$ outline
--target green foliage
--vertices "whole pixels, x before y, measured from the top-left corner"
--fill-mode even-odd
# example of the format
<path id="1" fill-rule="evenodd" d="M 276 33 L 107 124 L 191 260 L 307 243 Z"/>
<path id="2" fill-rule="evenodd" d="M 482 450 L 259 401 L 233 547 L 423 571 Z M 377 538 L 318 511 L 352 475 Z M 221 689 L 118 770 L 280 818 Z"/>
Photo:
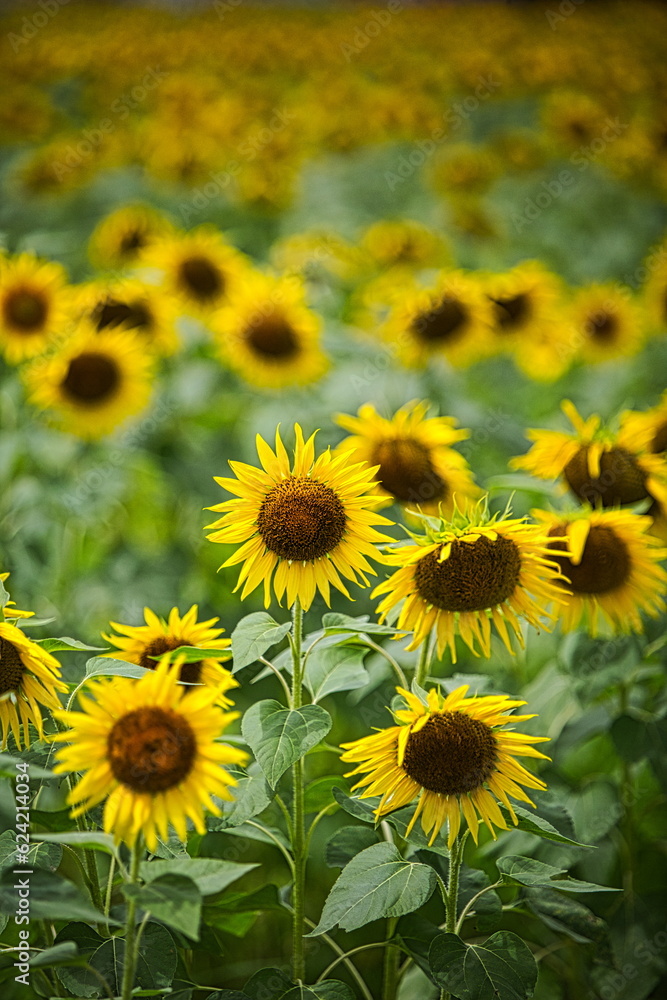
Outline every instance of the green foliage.
<path id="1" fill-rule="evenodd" d="M 435 981 L 460 1000 L 525 1000 L 533 996 L 537 977 L 537 966 L 530 950 L 522 940 L 513 933 L 501 931 L 488 938 L 483 945 L 466 945 L 457 935 L 446 933 L 436 938 L 431 945 L 429 959 Z"/>
<path id="2" fill-rule="evenodd" d="M 307 705 L 300 709 L 286 709 L 278 701 L 266 700 L 254 704 L 244 715 L 242 729 L 244 738 L 251 748 L 270 786 L 275 788 L 280 778 L 293 763 L 301 758 L 327 735 L 332 725 L 331 715 L 318 705 Z"/>

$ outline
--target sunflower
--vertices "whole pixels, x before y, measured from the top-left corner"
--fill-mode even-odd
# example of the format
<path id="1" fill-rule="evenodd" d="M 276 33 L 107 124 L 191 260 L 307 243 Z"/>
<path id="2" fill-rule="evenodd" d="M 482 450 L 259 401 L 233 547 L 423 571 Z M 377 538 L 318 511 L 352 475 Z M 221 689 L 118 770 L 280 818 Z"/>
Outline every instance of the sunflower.
<path id="1" fill-rule="evenodd" d="M 23 745 L 30 747 L 30 723 L 35 728 L 40 738 L 44 737 L 41 704 L 52 711 L 61 707 L 57 692 L 67 692 L 67 685 L 60 680 L 60 666 L 57 660 L 40 646 L 28 639 L 20 629 L 12 624 L 0 621 L 0 724 L 2 728 L 2 750 L 6 747 L 8 736 L 11 730 L 18 750 L 22 748 L 20 726 L 23 730 Z M 14 610 L 11 617 L 25 617 L 26 613 Z"/>
<path id="2" fill-rule="evenodd" d="M 130 267 L 136 264 L 141 253 L 147 248 L 173 231 L 173 226 L 163 214 L 148 205 L 139 203 L 126 205 L 115 210 L 99 222 L 91 235 L 88 247 L 88 254 L 93 266 L 102 269 L 121 269 Z"/>
<path id="3" fill-rule="evenodd" d="M 643 297 L 652 331 L 657 334 L 664 335 L 667 330 L 667 244 L 663 243 L 654 254 L 646 263 L 646 269 L 649 275 L 643 290 Z"/>
<path id="4" fill-rule="evenodd" d="M 572 151 L 590 145 L 592 141 L 599 137 L 604 128 L 608 110 L 590 95 L 579 91 L 563 89 L 553 91 L 542 106 L 542 116 L 546 134 L 550 136 L 559 151 Z"/>
<path id="5" fill-rule="evenodd" d="M 452 256 L 451 251 L 442 237 L 422 224 L 412 220 L 382 220 L 375 223 L 365 230 L 360 239 L 360 250 L 368 259 L 374 269 L 384 269 L 396 267 L 417 268 L 442 267 L 451 264 Z"/>
<path id="6" fill-rule="evenodd" d="M 88 317 L 99 332 L 122 325 L 136 332 L 143 340 L 146 346 L 160 354 L 167 355 L 174 353 L 179 343 L 175 328 L 176 313 L 172 303 L 154 287 L 136 279 L 127 278 L 108 281 L 103 279 L 90 282 L 72 290 L 73 306 L 77 313 Z"/>
<path id="7" fill-rule="evenodd" d="M 281 278 L 255 273 L 248 276 L 246 281 L 229 296 L 228 303 L 213 315 L 209 321 L 223 361 L 248 382 L 256 386 L 276 388 L 299 383 L 311 383 L 321 377 L 329 364 L 320 346 L 321 320 L 307 305 L 302 281 L 294 275 Z"/>
<path id="8" fill-rule="evenodd" d="M 506 821 L 498 806 L 498 800 L 505 806 L 515 825 L 518 821 L 509 797 L 533 805 L 521 785 L 544 790 L 545 783 L 530 773 L 516 758 L 523 756 L 550 759 L 532 746 L 549 738 L 519 733 L 506 727 L 536 717 L 532 715 L 512 715 L 511 710 L 527 703 L 504 696 L 466 696 L 468 685 L 463 685 L 446 696 L 433 689 L 428 692 L 426 703 L 402 688 L 397 688 L 407 707 L 394 712 L 398 724 L 353 742 L 344 744 L 341 761 L 358 764 L 347 776 L 364 774 L 352 790 L 363 788 L 360 798 L 382 796 L 375 813 L 377 819 L 418 799 L 406 837 L 420 816 L 422 828 L 432 845 L 447 820 L 448 828 L 448 847 L 452 847 L 461 826 L 461 813 L 477 844 L 480 818 L 496 840 L 495 828 L 508 829 Z"/>
<path id="9" fill-rule="evenodd" d="M 362 264 L 362 257 L 359 250 L 335 232 L 324 230 L 311 230 L 285 236 L 271 247 L 271 261 L 279 271 L 301 274 L 308 278 L 320 278 L 322 274 L 331 274 L 343 279 L 358 272 Z"/>
<path id="10" fill-rule="evenodd" d="M 502 165 L 492 148 L 462 142 L 457 144 L 448 143 L 443 152 L 435 161 L 430 172 L 430 180 L 434 189 L 447 197 L 456 197 L 461 193 L 467 196 L 471 194 L 483 194 L 502 171 Z"/>
<path id="11" fill-rule="evenodd" d="M 413 401 L 404 405 L 389 419 L 381 417 L 371 403 L 361 406 L 356 417 L 340 414 L 335 419 L 338 424 L 353 433 L 336 448 L 338 452 L 353 450 L 355 459 L 379 467 L 376 476 L 380 495 L 405 505 L 418 506 L 422 511 L 437 513 L 439 509 L 448 516 L 452 513 L 454 498 L 461 499 L 477 497 L 480 491 L 475 485 L 466 460 L 451 445 L 468 437 L 469 431 L 455 428 L 457 421 L 451 417 L 428 417 L 429 403 Z"/>
<path id="12" fill-rule="evenodd" d="M 562 287 L 559 279 L 537 261 L 526 261 L 509 271 L 487 276 L 484 280 L 485 292 L 493 304 L 494 331 L 500 346 L 513 346 L 518 340 L 521 348 L 539 333 L 544 324 L 552 320 L 562 294 Z"/>
<path id="13" fill-rule="evenodd" d="M 660 402 L 654 407 L 644 412 L 632 411 L 625 411 L 621 417 L 621 428 L 624 435 L 632 445 L 634 451 L 645 451 L 667 458 L 667 390 L 662 395 Z"/>
<path id="14" fill-rule="evenodd" d="M 611 507 L 636 503 L 653 498 L 663 507 L 667 507 L 667 466 L 659 456 L 635 451 L 633 437 L 623 428 L 617 433 L 602 425 L 599 415 L 593 415 L 584 421 L 570 401 L 564 400 L 561 407 L 575 429 L 574 433 L 546 430 L 529 430 L 527 436 L 535 443 L 526 455 L 513 458 L 510 462 L 510 467 L 524 470 L 542 479 L 555 479 L 562 476 L 573 494 L 580 500 L 596 507 Z"/>
<path id="15" fill-rule="evenodd" d="M 128 417 L 142 411 L 147 404 L 151 393 L 152 359 L 133 332 L 121 327 L 97 333 L 90 320 L 83 320 L 64 348 L 52 356 L 33 363 L 24 374 L 30 402 L 37 407 L 54 411 L 63 428 L 86 439 L 93 439 L 108 433 Z"/>
<path id="16" fill-rule="evenodd" d="M 223 692 L 232 687 L 237 686 L 237 682 L 221 664 L 231 658 L 230 639 L 221 638 L 224 629 L 211 627 L 220 619 L 216 618 L 201 622 L 197 621 L 198 607 L 194 604 L 187 613 L 181 617 L 177 608 L 172 608 L 167 621 L 160 618 L 149 608 L 144 608 L 145 626 L 129 626 L 113 622 L 109 624 L 121 635 L 103 634 L 103 638 L 121 650 L 122 658 L 149 669 L 156 669 L 160 656 L 185 646 L 219 650 L 219 655 L 206 657 L 199 661 L 183 663 L 179 677 L 180 681 L 192 685 L 204 684 L 217 687 Z M 103 655 L 116 658 L 118 653 L 114 651 Z"/>
<path id="17" fill-rule="evenodd" d="M 67 318 L 66 306 L 67 296 L 65 271 L 59 264 L 41 262 L 31 255 L 26 253 L 5 262 L 0 273 L 0 347 L 8 363 L 15 364 L 44 352 L 53 338 L 60 333 Z"/>
<path id="18" fill-rule="evenodd" d="M 644 340 L 641 312 L 627 290 L 615 284 L 595 284 L 581 289 L 575 294 L 568 311 L 567 321 L 571 325 L 573 344 L 579 347 L 579 353 L 583 361 L 593 363 L 605 361 L 612 358 L 636 354 L 640 349 Z"/>
<path id="19" fill-rule="evenodd" d="M 667 557 L 667 548 L 660 548 L 660 542 L 650 534 L 653 519 L 627 511 L 611 510 L 603 511 L 587 508 L 569 514 L 532 510 L 550 537 L 556 536 L 550 546 L 551 557 L 559 566 L 563 576 L 559 584 L 568 590 L 565 606 L 560 609 L 559 616 L 567 632 L 576 629 L 585 616 L 592 636 L 598 633 L 598 620 L 600 613 L 615 632 L 644 631 L 640 611 L 654 617 L 665 610 L 665 595 L 667 591 L 667 573 L 658 563 Z"/>
<path id="20" fill-rule="evenodd" d="M 147 250 L 141 257 L 141 264 L 162 271 L 162 290 L 164 294 L 175 297 L 183 307 L 199 317 L 208 317 L 213 310 L 224 304 L 231 292 L 235 291 L 251 270 L 250 262 L 242 254 L 227 243 L 213 227 L 201 226 L 186 234 L 179 234 L 163 240 Z"/>
<path id="21" fill-rule="evenodd" d="M 387 562 L 401 567 L 375 589 L 372 596 L 386 595 L 378 607 L 381 622 L 391 616 L 400 631 L 415 633 L 407 649 L 414 649 L 426 641 L 434 630 L 439 657 L 448 646 L 452 659 L 456 663 L 455 637 L 457 632 L 474 655 L 491 656 L 491 629 L 492 623 L 509 652 L 513 653 L 508 624 L 523 648 L 524 642 L 518 618 L 522 617 L 535 628 L 544 628 L 545 603 L 562 600 L 563 591 L 558 585 L 559 569 L 549 554 L 549 540 L 541 526 L 525 523 L 525 519 L 494 515 L 489 517 L 484 500 L 462 512 L 456 510 L 451 522 L 427 520 L 425 536 L 412 535 L 414 543 L 402 546 L 387 556 Z"/>
<path id="22" fill-rule="evenodd" d="M 75 806 L 74 815 L 80 815 L 105 799 L 103 829 L 131 847 L 142 833 L 149 851 L 156 851 L 159 837 L 166 841 L 170 822 L 181 840 L 187 840 L 186 819 L 190 819 L 198 833 L 206 833 L 204 810 L 220 815 L 212 796 L 231 801 L 230 787 L 237 783 L 222 765 L 246 763 L 246 753 L 217 741 L 223 731 L 238 714 L 225 712 L 218 706 L 219 691 L 205 684 L 190 692 L 179 683 L 180 662 L 164 662 L 138 679 L 114 678 L 89 682 L 87 694 L 79 697 L 82 712 L 58 711 L 57 718 L 71 729 L 53 737 L 70 745 L 57 749 L 56 773 L 86 772 L 68 796 L 68 804 Z"/>
<path id="23" fill-rule="evenodd" d="M 403 363 L 412 366 L 424 366 L 431 355 L 442 354 L 453 366 L 462 366 L 473 363 L 489 352 L 491 347 L 490 331 L 492 323 L 492 308 L 479 283 L 475 278 L 460 271 L 441 272 L 434 286 L 426 289 L 413 282 L 404 282 L 400 295 L 394 294 L 395 304 L 381 332 L 385 340 L 389 341 Z"/>
<path id="24" fill-rule="evenodd" d="M 5 588 L 4 593 L 7 597 L 6 604 L 2 607 L 1 612 L 5 619 L 9 618 L 15 621 L 22 618 L 29 618 L 34 616 L 34 612 L 30 611 L 21 610 L 15 607 L 15 602 L 10 599 Z M 5 581 L 9 578 L 10 572 L 0 573 L 0 582 L 4 586 Z"/>
<path id="25" fill-rule="evenodd" d="M 256 443 L 262 469 L 235 462 L 229 462 L 238 479 L 214 477 L 220 486 L 238 496 L 208 509 L 223 512 L 223 517 L 207 527 L 214 531 L 208 538 L 217 543 L 241 543 L 240 548 L 222 564 L 228 566 L 243 563 L 236 590 L 243 585 L 242 599 L 263 583 L 265 607 L 271 602 L 271 580 L 278 602 L 286 592 L 289 607 L 298 599 L 305 610 L 309 608 L 318 589 L 329 605 L 330 584 L 350 597 L 341 577 L 368 585 L 365 573 L 376 574 L 365 556 L 381 559 L 374 545 L 391 540 L 372 526 L 393 523 L 373 511 L 383 499 L 369 492 L 374 489 L 373 469 L 362 463 L 351 463 L 349 452 L 333 457 L 328 450 L 315 459 L 314 433 L 305 443 L 301 427 L 295 424 L 296 443 L 292 467 L 277 429 L 275 451 L 257 434 Z"/>

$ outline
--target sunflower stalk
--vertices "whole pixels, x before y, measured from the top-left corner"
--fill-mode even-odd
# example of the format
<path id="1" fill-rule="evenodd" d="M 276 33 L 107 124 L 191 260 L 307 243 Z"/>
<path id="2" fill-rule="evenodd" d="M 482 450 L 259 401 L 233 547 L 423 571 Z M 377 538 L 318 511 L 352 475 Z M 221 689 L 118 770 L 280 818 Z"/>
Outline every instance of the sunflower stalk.
<path id="1" fill-rule="evenodd" d="M 456 837 L 451 849 L 449 861 L 449 875 L 447 889 L 444 899 L 446 912 L 445 927 L 445 932 L 458 934 L 459 930 L 458 921 L 458 901 L 460 874 L 465 845 L 469 832 L 468 830 Z M 444 987 L 440 994 L 440 1000 L 450 1000 L 450 994 Z"/>
<path id="2" fill-rule="evenodd" d="M 425 681 L 428 675 L 431 657 L 431 635 L 429 634 L 424 641 L 421 648 L 419 658 L 415 672 L 414 679 L 415 684 L 423 687 Z"/>
<path id="3" fill-rule="evenodd" d="M 388 919 L 387 924 L 387 942 L 385 946 L 382 987 L 382 1000 L 395 1000 L 397 991 L 400 954 L 399 950 L 392 942 L 397 927 L 398 919 L 394 917 Z"/>
<path id="4" fill-rule="evenodd" d="M 305 977 L 304 922 L 305 844 L 305 818 L 303 759 L 301 757 L 292 766 L 293 790 L 293 807 L 291 836 L 294 873 L 292 898 L 293 910 L 293 941 L 292 974 L 295 981 L 303 981 Z M 298 597 L 293 607 L 293 627 L 291 637 L 291 645 L 293 660 L 292 683 L 292 709 L 297 710 L 302 706 L 302 651 L 303 629 L 303 609 Z"/>
<path id="5" fill-rule="evenodd" d="M 136 912 L 136 899 L 129 899 L 127 903 L 123 973 L 120 1000 L 130 1000 L 134 981 L 137 961 L 137 949 L 135 945 L 136 928 L 135 924 Z M 143 840 L 139 836 L 132 850 L 129 884 L 134 884 L 138 883 L 139 868 L 143 852 Z"/>

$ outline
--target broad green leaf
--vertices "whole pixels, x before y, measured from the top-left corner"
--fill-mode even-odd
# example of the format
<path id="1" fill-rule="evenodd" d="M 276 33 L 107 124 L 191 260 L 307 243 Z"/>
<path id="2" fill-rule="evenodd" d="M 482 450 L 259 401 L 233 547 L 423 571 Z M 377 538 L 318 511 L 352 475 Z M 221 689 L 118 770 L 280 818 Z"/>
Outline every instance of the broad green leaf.
<path id="1" fill-rule="evenodd" d="M 96 923 L 105 919 L 100 912 L 93 907 L 86 895 L 73 883 L 51 872 L 40 869 L 28 876 L 30 893 L 30 919 L 65 920 L 82 920 Z M 6 869 L 0 875 L 0 911 L 13 915 L 16 911 L 18 899 L 14 884 L 19 876 Z M 119 923 L 112 919 L 113 924 Z"/>
<path id="2" fill-rule="evenodd" d="M 203 912 L 204 923 L 227 930 L 229 918 L 244 915 L 248 915 L 253 918 L 250 922 L 249 927 L 254 922 L 254 918 L 264 911 L 280 911 L 287 913 L 280 899 L 277 888 L 274 884 L 269 884 L 247 893 L 232 892 L 224 894 L 209 905 L 204 905 Z"/>
<path id="3" fill-rule="evenodd" d="M 47 638 L 33 641 L 37 644 L 50 653 L 61 651 L 97 651 L 106 649 L 109 647 L 100 647 L 88 645 L 81 642 L 68 636 L 56 638 Z"/>
<path id="4" fill-rule="evenodd" d="M 54 967 L 63 964 L 70 964 L 77 961 L 79 958 L 77 945 L 71 941 L 64 941 L 42 951 L 32 955 L 29 961 L 30 968 L 37 968 Z"/>
<path id="5" fill-rule="evenodd" d="M 26 761 L 22 758 L 17 757 L 4 753 L 0 753 L 0 777 L 13 779 L 26 772 L 17 770 L 17 764 L 24 764 Z M 56 774 L 52 771 L 28 762 L 28 768 L 27 775 L 29 780 L 37 779 L 52 780 L 63 780 L 63 776 Z"/>
<path id="6" fill-rule="evenodd" d="M 234 799 L 233 803 L 224 803 L 225 809 L 223 817 L 215 822 L 215 829 L 222 829 L 228 826 L 237 826 L 258 815 L 271 803 L 274 794 L 263 774 L 247 774 L 240 772 L 233 772 L 238 782 L 233 791 Z"/>
<path id="7" fill-rule="evenodd" d="M 287 709 L 277 701 L 265 700 L 252 705 L 244 714 L 242 726 L 243 736 L 251 748 L 271 787 L 275 788 L 280 778 L 292 764 L 303 756 L 326 736 L 332 725 L 331 716 L 318 705 L 309 705 L 297 710 Z"/>
<path id="8" fill-rule="evenodd" d="M 247 994 L 240 991 L 223 989 L 225 990 L 216 991 L 207 995 L 205 1000 L 250 1000 Z"/>
<path id="9" fill-rule="evenodd" d="M 357 826 L 345 826 L 338 829 L 328 841 L 325 850 L 325 861 L 327 866 L 343 868 L 354 857 L 362 851 L 378 842 L 376 833 L 367 827 Z"/>
<path id="10" fill-rule="evenodd" d="M 126 898 L 135 901 L 144 911 L 150 911 L 152 915 L 169 926 L 195 940 L 199 940 L 199 925 L 202 901 L 201 893 L 192 879 L 183 874 L 165 873 L 153 879 L 146 885 L 128 884 L 122 886 L 122 891 Z"/>
<path id="11" fill-rule="evenodd" d="M 363 687 L 369 680 L 369 676 L 363 664 L 363 659 L 368 653 L 368 647 L 352 646 L 317 646 L 307 659 L 304 682 L 315 703 L 333 692 L 351 690 Z"/>
<path id="12" fill-rule="evenodd" d="M 241 620 L 232 633 L 231 638 L 231 648 L 234 662 L 232 672 L 236 673 L 240 669 L 253 663 L 270 648 L 280 642 L 290 632 L 291 626 L 290 622 L 279 624 L 267 612 L 257 612 L 247 616 Z"/>
<path id="13" fill-rule="evenodd" d="M 95 657 L 88 660 L 86 664 L 86 677 L 103 676 L 118 676 L 138 679 L 146 673 L 146 668 L 139 665 L 118 659 L 102 657 Z"/>
<path id="14" fill-rule="evenodd" d="M 347 813 L 355 818 L 372 825 L 376 825 L 375 808 L 380 801 L 380 797 L 372 797 L 366 800 L 359 799 L 351 796 L 338 787 L 332 787 L 332 793 L 334 798 L 338 803 Z"/>
<path id="15" fill-rule="evenodd" d="M 70 832 L 51 833 L 37 832 L 32 834 L 32 839 L 42 842 L 102 851 L 117 857 L 117 847 L 111 835 L 100 831 L 72 831 Z"/>
<path id="16" fill-rule="evenodd" d="M 494 890 L 490 890 L 479 897 L 474 904 L 470 917 L 476 930 L 481 933 L 486 933 L 496 929 L 502 919 L 502 906 L 500 898 Z M 467 867 L 463 867 L 460 874 L 459 893 L 459 911 L 478 893 L 489 886 L 491 882 L 485 872 Z"/>
<path id="17" fill-rule="evenodd" d="M 436 886 L 436 875 L 432 868 L 423 864 L 405 861 L 393 844 L 379 843 L 366 849 L 354 857 L 343 870 L 326 900 L 319 924 L 308 936 L 316 936 L 329 930 L 337 924 L 344 930 L 353 930 L 374 920 L 389 916 L 400 916 L 417 909 L 429 899 Z"/>
<path id="18" fill-rule="evenodd" d="M 578 900 L 570 898 L 556 891 L 540 888 L 525 890 L 525 899 L 528 906 L 542 921 L 546 925 L 558 933 L 566 935 L 578 943 L 600 942 L 606 939 L 608 932 L 607 923 Z"/>
<path id="19" fill-rule="evenodd" d="M 557 868 L 534 859 L 517 856 L 507 856 L 498 859 L 496 863 L 498 870 L 503 876 L 505 882 L 534 887 L 547 887 L 564 891 L 579 892 L 620 891 L 616 888 L 603 886 L 570 878 L 561 878 L 565 873 L 565 869 Z"/>
<path id="20" fill-rule="evenodd" d="M 69 808 L 53 811 L 53 812 L 44 810 L 32 809 L 30 814 L 32 824 L 36 827 L 43 827 L 47 831 L 53 833 L 58 833 L 77 830 L 76 821 L 72 816 Z M 39 834 L 35 833 L 34 838 Z"/>
<path id="21" fill-rule="evenodd" d="M 243 864 L 214 858 L 192 858 L 186 856 L 169 860 L 154 860 L 142 862 L 139 870 L 141 878 L 147 883 L 151 883 L 154 879 L 168 875 L 184 875 L 193 881 L 202 896 L 214 895 L 222 891 L 249 871 L 257 867 L 256 863 Z"/>
<path id="22" fill-rule="evenodd" d="M 340 981 L 326 980 L 311 986 L 295 986 L 281 996 L 281 1000 L 355 1000 L 355 994 L 350 987 Z"/>
<path id="23" fill-rule="evenodd" d="M 32 617 L 28 618 L 21 618 L 13 619 L 13 623 L 22 630 L 29 628 L 40 627 L 52 623 L 57 620 L 55 617 L 37 618 L 39 617 Z"/>
<path id="24" fill-rule="evenodd" d="M 322 621 L 324 631 L 333 633 L 344 632 L 372 635 L 395 635 L 400 631 L 390 626 L 370 621 L 368 616 L 351 617 L 337 612 L 324 613 Z"/>
<path id="25" fill-rule="evenodd" d="M 159 924 L 149 921 L 145 928 L 140 942 L 135 981 L 135 989 L 163 991 L 170 987 L 176 972 L 177 962 L 177 949 L 173 939 L 166 928 Z M 115 936 L 98 947 L 88 960 L 88 964 L 96 971 L 97 976 L 90 969 L 76 970 L 81 973 L 79 986 L 74 996 L 91 997 L 105 996 L 100 991 L 100 975 L 107 982 L 113 996 L 120 996 L 123 975 L 125 944 L 123 938 Z"/>
<path id="26" fill-rule="evenodd" d="M 515 828 L 535 835 L 541 838 L 573 846 L 588 848 L 590 846 L 569 838 L 560 833 L 550 822 L 531 810 L 515 805 L 514 810 L 518 820 Z M 514 826 L 508 811 L 503 807 L 503 811 L 508 821 L 508 826 L 511 830 Z"/>
<path id="27" fill-rule="evenodd" d="M 493 935 L 482 945 L 466 945 L 458 935 L 447 933 L 438 936 L 431 945 L 429 959 L 432 972 L 437 984 L 461 1000 L 525 1000 L 533 996 L 538 970 L 531 951 L 521 939 L 513 933 L 501 931 Z"/>
<path id="28" fill-rule="evenodd" d="M 168 656 L 172 659 L 176 657 L 181 658 L 182 656 L 184 662 L 197 662 L 203 659 L 219 659 L 222 657 L 229 658 L 230 654 L 230 649 L 228 646 L 224 648 L 208 648 L 192 646 L 180 646 L 173 650 L 168 650 Z M 148 657 L 157 663 L 165 653 L 154 656 Z"/>
<path id="29" fill-rule="evenodd" d="M 48 871 L 55 872 L 59 866 L 62 856 L 62 847 L 55 845 L 36 842 L 34 835 L 31 835 L 31 840 L 27 854 L 20 857 L 27 857 L 27 868 L 40 868 Z M 0 837 L 0 868 L 12 868 L 16 866 L 17 859 L 15 834 L 13 830 L 5 830 Z"/>
<path id="30" fill-rule="evenodd" d="M 433 940 L 442 933 L 439 927 L 419 912 L 415 912 L 400 918 L 396 930 L 398 939 L 402 942 L 404 948 L 423 972 L 428 976 L 430 980 L 434 982 L 428 960 L 430 947 Z"/>
<path id="31" fill-rule="evenodd" d="M 286 991 L 292 988 L 293 983 L 279 968 L 263 968 L 256 973 L 244 984 L 244 992 L 253 1000 L 280 1000 Z"/>
<path id="32" fill-rule="evenodd" d="M 305 790 L 305 814 L 318 812 L 330 805 L 336 805 L 338 804 L 333 796 L 333 788 L 339 786 L 341 782 L 340 776 L 335 775 L 320 778 L 308 784 Z"/>

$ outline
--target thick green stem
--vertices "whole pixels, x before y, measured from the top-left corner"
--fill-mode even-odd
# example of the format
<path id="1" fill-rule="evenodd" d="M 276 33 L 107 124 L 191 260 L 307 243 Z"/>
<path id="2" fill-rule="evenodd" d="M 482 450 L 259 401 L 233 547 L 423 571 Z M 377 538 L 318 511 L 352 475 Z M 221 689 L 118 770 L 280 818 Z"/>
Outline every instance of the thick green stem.
<path id="1" fill-rule="evenodd" d="M 423 687 L 425 681 L 427 676 L 431 658 L 431 635 L 429 634 L 422 645 L 418 662 L 415 672 L 414 679 L 415 683 Z"/>
<path id="2" fill-rule="evenodd" d="M 387 943 L 385 947 L 384 956 L 382 996 L 382 1000 L 395 1000 L 396 996 L 398 981 L 398 973 L 400 954 L 399 949 L 391 944 Z M 391 941 L 395 933 L 397 922 L 397 918 L 389 918 L 387 922 L 387 942 Z"/>
<path id="3" fill-rule="evenodd" d="M 136 914 L 136 902 L 133 898 L 127 901 L 126 927 L 124 942 L 124 960 L 121 993 L 121 1000 L 130 1000 L 135 976 L 137 955 L 135 946 L 136 928 L 135 924 Z M 129 884 L 135 884 L 138 880 L 139 867 L 143 851 L 143 844 L 139 836 L 132 852 Z"/>
<path id="4" fill-rule="evenodd" d="M 457 933 L 458 900 L 460 873 L 465 844 L 468 834 L 468 830 L 462 835 L 457 837 L 452 846 L 449 861 L 449 877 L 445 903 L 446 911 L 445 932 L 450 933 Z M 450 1000 L 450 993 L 443 987 L 440 994 L 440 1000 Z"/>
<path id="5" fill-rule="evenodd" d="M 292 897 L 293 917 L 292 974 L 295 981 L 305 980 L 304 927 L 304 889 L 306 860 L 305 843 L 303 758 L 294 763 L 292 767 L 293 793 L 292 834 L 292 852 L 294 864 L 294 873 Z M 293 658 L 292 687 L 292 708 L 298 710 L 302 704 L 302 660 L 303 610 L 297 598 L 293 610 L 292 650 Z"/>

